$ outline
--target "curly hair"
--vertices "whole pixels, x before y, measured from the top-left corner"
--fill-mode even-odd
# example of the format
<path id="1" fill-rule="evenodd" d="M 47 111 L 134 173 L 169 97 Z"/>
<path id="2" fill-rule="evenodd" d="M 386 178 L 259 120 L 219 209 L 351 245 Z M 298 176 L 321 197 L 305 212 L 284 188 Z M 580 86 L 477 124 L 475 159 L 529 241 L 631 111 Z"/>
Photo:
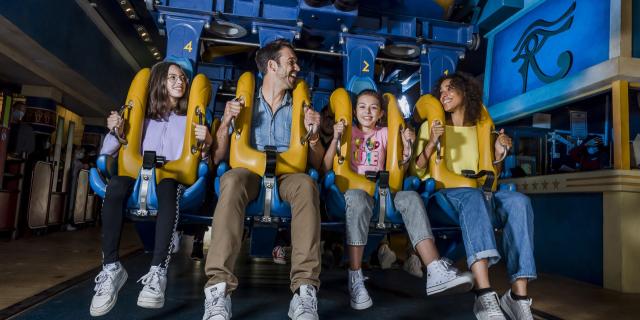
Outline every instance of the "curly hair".
<path id="1" fill-rule="evenodd" d="M 152 119 L 159 120 L 167 117 L 172 110 L 172 108 L 166 83 L 170 66 L 177 66 L 184 76 L 185 74 L 181 67 L 177 64 L 172 62 L 158 62 L 152 68 L 148 88 L 148 104 L 146 112 L 147 117 Z M 178 100 L 177 104 L 173 110 L 177 115 L 185 115 L 187 111 L 187 101 L 189 93 L 189 84 L 187 79 L 185 94 Z"/>
<path id="2" fill-rule="evenodd" d="M 450 86 L 459 93 L 462 98 L 462 103 L 465 107 L 465 112 L 464 116 L 465 120 L 465 124 L 470 124 L 475 125 L 481 120 L 483 103 L 482 100 L 482 94 L 479 83 L 469 75 L 458 72 L 457 71 L 456 73 L 445 75 L 440 78 L 433 90 L 435 96 L 439 101 L 441 96 L 440 88 L 443 82 L 448 79 L 450 80 Z M 448 113 L 446 117 L 451 117 Z"/>

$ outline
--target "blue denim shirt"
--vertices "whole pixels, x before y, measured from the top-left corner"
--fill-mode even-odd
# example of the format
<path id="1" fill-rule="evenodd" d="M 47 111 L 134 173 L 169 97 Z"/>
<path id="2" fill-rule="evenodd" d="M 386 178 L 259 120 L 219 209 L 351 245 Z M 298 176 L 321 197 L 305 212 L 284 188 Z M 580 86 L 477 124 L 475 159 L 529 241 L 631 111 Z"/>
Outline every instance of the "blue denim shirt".
<path id="1" fill-rule="evenodd" d="M 258 97 L 254 103 L 251 128 L 252 132 L 250 142 L 252 147 L 263 152 L 266 145 L 275 146 L 278 152 L 283 152 L 288 150 L 290 141 L 292 117 L 292 98 L 289 92 L 286 93 L 280 105 L 276 110 L 275 114 L 273 114 L 269 105 L 264 99 L 260 88 Z"/>

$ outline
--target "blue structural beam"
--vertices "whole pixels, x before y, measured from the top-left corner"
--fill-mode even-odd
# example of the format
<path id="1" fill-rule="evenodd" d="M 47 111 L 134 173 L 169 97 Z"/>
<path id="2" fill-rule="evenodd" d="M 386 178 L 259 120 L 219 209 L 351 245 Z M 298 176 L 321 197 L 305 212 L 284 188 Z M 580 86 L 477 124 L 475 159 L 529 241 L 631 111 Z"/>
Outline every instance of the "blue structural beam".
<path id="1" fill-rule="evenodd" d="M 166 24 L 167 44 L 167 49 L 166 58 L 169 60 L 174 60 L 182 58 L 189 60 L 192 66 L 189 71 L 193 74 L 193 67 L 198 61 L 200 41 L 199 41 L 203 28 L 210 23 L 212 18 L 211 13 L 213 6 L 212 0 L 191 1 L 187 0 L 175 0 L 170 2 L 171 7 L 163 6 L 159 6 L 158 10 L 164 18 L 163 20 Z"/>
<path id="2" fill-rule="evenodd" d="M 260 47 L 262 47 L 268 43 L 278 39 L 283 39 L 292 42 L 294 38 L 299 38 L 300 30 L 301 28 L 298 26 L 294 27 L 286 26 L 275 24 L 268 23 L 254 22 L 252 25 L 252 30 L 255 30 L 258 34 L 260 43 Z"/>
<path id="3" fill-rule="evenodd" d="M 377 87 L 373 78 L 375 64 L 375 59 L 379 48 L 384 45 L 385 39 L 381 37 L 356 35 L 351 34 L 341 33 L 340 36 L 343 40 L 343 49 L 345 56 L 343 59 L 343 70 L 345 89 L 353 93 L 357 93 L 365 89 L 376 89 Z"/>
<path id="4" fill-rule="evenodd" d="M 427 94 L 431 92 L 436 82 L 442 75 L 455 72 L 459 58 L 464 55 L 465 49 L 460 47 L 435 46 L 435 45 L 423 50 L 426 52 L 420 56 L 421 73 L 420 74 L 420 89 L 421 94 Z"/>
<path id="5" fill-rule="evenodd" d="M 304 26 L 311 29 L 320 30 L 342 31 L 342 27 L 351 28 L 358 17 L 358 10 L 346 11 L 339 10 L 328 1 L 324 6 L 316 7 L 309 6 L 306 2 L 300 1 L 299 7 L 300 9 L 298 15 L 299 20 L 303 22 Z"/>
<path id="6" fill-rule="evenodd" d="M 478 22 L 480 29 L 484 31 L 489 31 L 524 7 L 524 0 L 489 0 L 482 9 Z"/>

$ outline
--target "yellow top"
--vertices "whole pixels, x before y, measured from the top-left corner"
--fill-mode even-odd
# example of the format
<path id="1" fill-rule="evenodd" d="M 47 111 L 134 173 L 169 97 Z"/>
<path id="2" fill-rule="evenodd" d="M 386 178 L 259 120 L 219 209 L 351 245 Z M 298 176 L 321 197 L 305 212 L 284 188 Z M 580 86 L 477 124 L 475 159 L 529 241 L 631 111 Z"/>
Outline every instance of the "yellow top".
<path id="1" fill-rule="evenodd" d="M 448 170 L 460 175 L 463 170 L 469 170 L 478 171 L 479 155 L 477 132 L 476 126 L 447 126 L 445 128 L 445 143 L 449 147 L 444 150 L 444 159 Z M 415 154 L 418 155 L 423 152 L 429 140 L 430 131 L 428 121 L 424 121 L 419 130 Z M 418 168 L 414 161 L 410 167 L 411 174 L 416 176 L 423 180 L 429 177 L 429 173 L 427 168 Z"/>

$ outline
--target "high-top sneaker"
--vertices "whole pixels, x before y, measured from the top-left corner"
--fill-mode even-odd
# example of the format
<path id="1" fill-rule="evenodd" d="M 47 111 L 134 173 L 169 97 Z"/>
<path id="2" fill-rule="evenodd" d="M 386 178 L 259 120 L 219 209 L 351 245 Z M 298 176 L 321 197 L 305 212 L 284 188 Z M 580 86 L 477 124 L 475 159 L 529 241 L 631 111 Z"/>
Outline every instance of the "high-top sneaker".
<path id="1" fill-rule="evenodd" d="M 353 309 L 358 310 L 363 310 L 371 307 L 373 303 L 363 282 L 367 279 L 363 275 L 361 269 L 355 271 L 349 270 L 349 278 L 348 287 L 350 295 L 350 304 Z"/>
<path id="2" fill-rule="evenodd" d="M 447 259 L 441 258 L 430 263 L 427 267 L 427 274 L 426 289 L 427 295 L 444 294 L 450 294 L 467 292 L 473 288 L 473 278 L 471 274 L 467 272 L 461 273 L 454 267 L 451 264 Z"/>

